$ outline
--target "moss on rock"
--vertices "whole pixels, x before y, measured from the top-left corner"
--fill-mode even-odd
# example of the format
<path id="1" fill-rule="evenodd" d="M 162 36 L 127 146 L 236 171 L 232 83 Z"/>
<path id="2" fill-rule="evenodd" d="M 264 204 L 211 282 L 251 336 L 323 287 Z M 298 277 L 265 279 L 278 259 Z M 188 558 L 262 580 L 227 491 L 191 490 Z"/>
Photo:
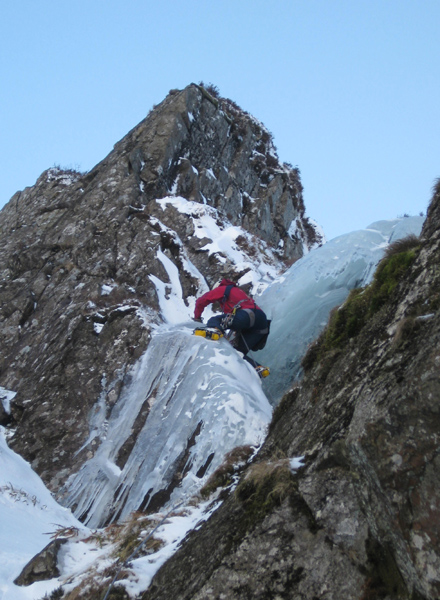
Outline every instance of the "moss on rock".
<path id="1" fill-rule="evenodd" d="M 327 353 L 336 349 L 344 348 L 349 340 L 357 336 L 367 323 L 392 297 L 395 290 L 405 274 L 413 263 L 420 247 L 420 241 L 416 236 L 411 235 L 390 245 L 385 256 L 377 267 L 372 283 L 364 288 L 358 288 L 351 290 L 347 299 L 343 305 L 334 309 L 330 315 L 329 323 L 316 342 L 312 344 L 302 361 L 302 365 L 305 371 L 310 370 L 317 361 L 321 361 Z"/>

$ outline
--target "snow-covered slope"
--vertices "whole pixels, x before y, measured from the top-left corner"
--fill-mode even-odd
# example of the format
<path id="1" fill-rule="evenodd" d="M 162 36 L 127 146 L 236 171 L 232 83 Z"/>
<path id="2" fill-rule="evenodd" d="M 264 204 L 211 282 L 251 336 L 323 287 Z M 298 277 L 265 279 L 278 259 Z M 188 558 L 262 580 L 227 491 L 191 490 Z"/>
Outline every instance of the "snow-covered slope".
<path id="1" fill-rule="evenodd" d="M 39 477 L 24 460 L 7 446 L 5 439 L 5 430 L 0 426 L 0 600 L 42 600 L 60 587 L 67 593 L 79 587 L 87 588 L 87 580 L 94 579 L 108 590 L 111 580 L 106 571 L 115 564 L 117 545 L 111 532 L 91 530 L 78 521 L 69 510 L 60 506 L 54 499 Z M 207 501 L 195 506 L 181 506 L 177 514 L 165 515 L 161 513 L 150 515 L 148 519 L 142 520 L 144 537 L 153 532 L 158 547 L 153 553 L 132 561 L 130 571 L 125 571 L 124 585 L 133 596 L 147 588 L 153 576 L 160 567 L 176 550 L 188 531 L 207 519 L 220 504 Z M 27 562 L 43 549 L 56 535 L 68 541 L 60 549 L 57 563 L 59 575 L 47 580 L 38 581 L 26 586 L 15 585 L 14 581 L 20 574 Z M 121 526 L 122 532 L 130 524 Z"/>
<path id="2" fill-rule="evenodd" d="M 205 254 L 212 260 L 220 265 L 232 269 L 239 285 L 250 285 L 252 294 L 262 290 L 274 280 L 283 267 L 279 254 L 266 243 L 240 226 L 232 224 L 227 217 L 211 206 L 188 200 L 179 196 L 169 196 L 155 201 L 160 208 L 159 217 L 170 219 L 170 215 L 176 212 L 179 216 L 175 221 L 184 216 L 185 230 L 193 231 L 192 241 L 200 241 L 199 253 Z M 162 223 L 158 217 L 150 217 L 150 223 L 158 225 L 160 231 L 172 236 L 174 243 L 179 247 L 183 269 L 198 279 L 203 279 L 201 273 L 189 259 L 184 248 L 185 245 L 176 232 Z M 170 273 L 169 266 L 164 264 L 162 257 L 158 256 L 168 273 L 171 282 L 179 278 L 179 274 Z M 167 322 L 175 322 L 176 315 L 172 316 L 166 311 Z M 308 253 L 308 246 L 303 242 L 303 252 Z M 157 290 L 160 298 L 162 290 Z M 202 284 L 200 291 L 205 292 Z M 152 279 L 156 286 L 157 279 Z M 319 233 L 319 240 L 323 236 Z"/>
<path id="3" fill-rule="evenodd" d="M 76 528 L 81 531 L 85 527 L 75 518 L 69 510 L 60 506 L 53 498 L 39 477 L 21 457 L 8 448 L 4 434 L 4 429 L 0 427 L 0 599 L 9 600 L 26 600 L 42 597 L 46 592 L 60 585 L 56 583 L 37 582 L 26 588 L 14 586 L 13 581 L 19 575 L 25 564 L 51 541 L 51 535 L 61 528 Z"/>
<path id="4" fill-rule="evenodd" d="M 364 286 L 370 282 L 377 264 L 383 256 L 386 247 L 394 241 L 412 234 L 419 235 L 424 221 L 422 216 L 375 222 L 365 229 L 342 235 L 315 249 L 298 261 L 282 276 L 268 287 L 257 299 L 258 304 L 264 309 L 272 320 L 270 335 L 265 349 L 257 354 L 259 361 L 270 366 L 271 374 L 264 386 L 274 403 L 278 402 L 301 371 L 300 362 L 308 345 L 316 338 L 327 323 L 331 309 L 343 303 L 351 289 Z"/>

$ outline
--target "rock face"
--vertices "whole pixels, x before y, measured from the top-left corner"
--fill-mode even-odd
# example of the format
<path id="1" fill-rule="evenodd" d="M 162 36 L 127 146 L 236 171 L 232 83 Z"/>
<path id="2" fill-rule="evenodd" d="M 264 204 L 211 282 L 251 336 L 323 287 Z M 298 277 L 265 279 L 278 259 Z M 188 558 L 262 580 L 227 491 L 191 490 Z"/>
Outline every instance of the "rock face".
<path id="1" fill-rule="evenodd" d="M 54 493 L 92 455 L 99 439 L 80 451 L 89 434 L 90 418 L 100 397 L 109 413 L 120 395 L 127 370 L 148 346 L 151 327 L 161 319 L 155 282 L 160 282 L 166 293 L 172 286 L 163 262 L 170 261 L 177 271 L 184 303 L 224 276 L 244 279 L 251 270 L 267 264 L 275 271 L 321 240 L 305 217 L 301 185 L 297 171 L 279 163 L 268 130 L 232 102 L 211 96 L 203 87 L 192 85 L 172 93 L 126 136 L 102 162 L 86 175 L 53 168 L 42 174 L 34 186 L 16 194 L 0 213 L 0 386 L 17 392 L 8 415 L 0 416 L 17 429 L 9 444 L 28 460 Z M 244 260 L 235 262 L 221 249 L 209 249 L 212 239 L 197 237 L 198 222 L 204 210 L 220 229 L 237 228 L 233 246 Z M 158 203 L 157 199 L 179 196 L 194 203 L 186 214 L 171 203 Z"/>
<path id="2" fill-rule="evenodd" d="M 304 363 L 308 372 L 302 384 L 287 394 L 277 408 L 266 443 L 235 489 L 206 524 L 190 534 L 180 550 L 163 566 L 142 598 L 150 600 L 173 598 L 181 600 L 265 598 L 400 599 L 434 599 L 440 597 L 440 507 L 438 496 L 440 485 L 439 433 L 440 355 L 440 184 L 436 187 L 415 260 L 408 266 L 388 300 L 345 345 L 318 355 L 311 352 Z M 291 459 L 302 455 L 304 467 L 292 471 Z"/>
<path id="3" fill-rule="evenodd" d="M 26 565 L 21 573 L 14 582 L 17 586 L 27 586 L 37 581 L 48 580 L 59 576 L 60 574 L 57 563 L 59 551 L 62 545 L 68 541 L 64 538 L 59 538 L 53 540 L 37 555 Z"/>

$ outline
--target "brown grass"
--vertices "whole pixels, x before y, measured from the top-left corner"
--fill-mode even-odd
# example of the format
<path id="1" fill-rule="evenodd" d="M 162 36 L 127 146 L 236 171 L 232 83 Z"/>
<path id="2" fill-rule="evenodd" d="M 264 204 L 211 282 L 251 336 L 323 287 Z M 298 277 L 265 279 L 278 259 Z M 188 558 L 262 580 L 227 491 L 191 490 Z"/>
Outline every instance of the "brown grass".
<path id="1" fill-rule="evenodd" d="M 233 480 L 233 476 L 237 474 L 246 463 L 254 451 L 254 447 L 247 445 L 234 448 L 226 455 L 223 462 L 210 477 L 205 485 L 200 492 L 203 498 L 207 498 L 220 487 L 223 488 L 231 484 Z"/>

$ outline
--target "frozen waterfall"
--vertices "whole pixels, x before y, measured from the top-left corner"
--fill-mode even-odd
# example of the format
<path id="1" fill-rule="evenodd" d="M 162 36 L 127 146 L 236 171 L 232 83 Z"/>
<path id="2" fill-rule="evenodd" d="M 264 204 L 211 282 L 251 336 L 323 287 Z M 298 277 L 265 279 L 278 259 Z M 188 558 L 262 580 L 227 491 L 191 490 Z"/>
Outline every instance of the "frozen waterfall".
<path id="1" fill-rule="evenodd" d="M 375 222 L 367 228 L 340 236 L 314 250 L 298 261 L 281 277 L 269 286 L 257 299 L 258 304 L 263 308 L 272 320 L 270 335 L 265 349 L 257 354 L 258 361 L 269 366 L 272 374 L 263 384 L 273 403 L 277 403 L 301 373 L 300 362 L 309 344 L 316 338 L 327 323 L 331 309 L 343 303 L 351 289 L 364 286 L 370 282 L 377 264 L 383 256 L 386 248 L 390 243 L 412 234 L 419 235 L 424 221 L 424 217 L 410 217 L 399 219 Z"/>
<path id="2" fill-rule="evenodd" d="M 238 446 L 245 445 L 257 446 L 263 442 L 271 415 L 271 408 L 262 390 L 258 375 L 225 340 L 214 342 L 192 335 L 193 324 L 170 327 L 164 326 L 156 331 L 146 352 L 132 371 L 107 421 L 103 410 L 100 424 L 94 420 L 94 429 L 101 429 L 89 441 L 99 439 L 100 443 L 95 453 L 68 482 L 63 492 L 63 503 L 75 508 L 74 513 L 91 527 L 98 527 L 112 520 L 123 518 L 136 509 L 157 509 L 167 503 L 173 503 L 198 491 L 217 467 L 221 464 L 226 453 Z"/>

